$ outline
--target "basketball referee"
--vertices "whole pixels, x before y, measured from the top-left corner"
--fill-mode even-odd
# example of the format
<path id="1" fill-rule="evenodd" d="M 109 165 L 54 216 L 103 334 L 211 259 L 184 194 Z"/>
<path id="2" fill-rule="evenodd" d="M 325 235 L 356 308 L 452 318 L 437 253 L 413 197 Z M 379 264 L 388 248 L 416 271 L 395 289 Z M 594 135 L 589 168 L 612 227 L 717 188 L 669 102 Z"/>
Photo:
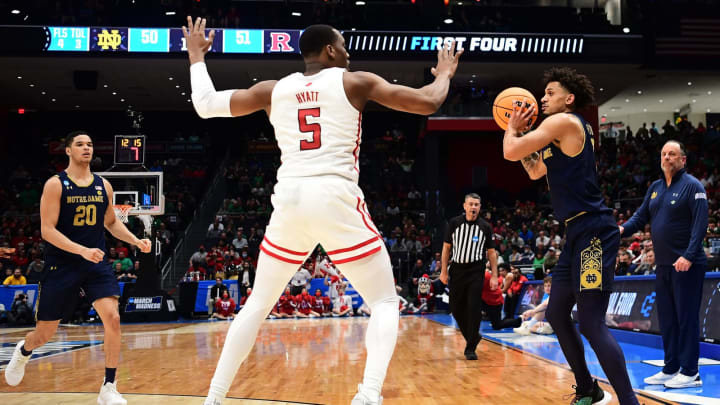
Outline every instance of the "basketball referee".
<path id="1" fill-rule="evenodd" d="M 450 219 L 447 229 L 443 246 L 440 279 L 444 284 L 448 284 L 448 263 L 452 261 L 452 272 L 449 277 L 450 301 L 450 310 L 460 329 L 462 334 L 466 341 L 465 356 L 467 360 L 477 360 L 476 348 L 481 339 L 479 331 L 482 316 L 481 311 L 482 301 L 481 297 L 484 281 L 485 261 L 489 259 L 492 272 L 492 277 L 490 281 L 490 288 L 494 290 L 498 284 L 497 255 L 492 237 L 491 225 L 479 217 L 481 202 L 481 197 L 473 192 L 465 196 L 463 207 L 465 214 Z"/>

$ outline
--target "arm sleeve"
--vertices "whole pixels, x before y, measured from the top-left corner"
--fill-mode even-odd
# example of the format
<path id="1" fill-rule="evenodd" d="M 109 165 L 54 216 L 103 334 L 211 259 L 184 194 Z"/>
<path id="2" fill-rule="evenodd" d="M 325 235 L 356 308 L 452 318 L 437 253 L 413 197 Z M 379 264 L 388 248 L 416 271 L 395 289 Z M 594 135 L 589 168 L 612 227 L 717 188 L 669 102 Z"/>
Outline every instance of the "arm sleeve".
<path id="1" fill-rule="evenodd" d="M 192 93 L 191 95 L 192 103 L 197 113 L 201 118 L 224 117 L 232 117 L 230 105 L 230 100 L 235 90 L 228 90 L 217 92 L 208 73 L 207 68 L 204 62 L 198 62 L 190 66 L 191 87 Z M 221 225 L 220 230 L 224 230 Z"/>
<path id="2" fill-rule="evenodd" d="M 623 236 L 630 236 L 642 227 L 649 222 L 649 204 L 651 193 L 653 189 L 654 183 L 648 189 L 641 205 L 636 211 L 633 215 L 626 223 L 622 225 L 624 229 Z"/>
<path id="3" fill-rule="evenodd" d="M 683 257 L 692 262 L 696 261 L 698 258 L 702 258 L 704 254 L 702 243 L 706 234 L 708 226 L 708 205 L 706 192 L 700 183 L 697 183 L 690 194 L 689 207 L 691 211 L 692 220 L 690 241 L 687 250 L 683 253 Z"/>

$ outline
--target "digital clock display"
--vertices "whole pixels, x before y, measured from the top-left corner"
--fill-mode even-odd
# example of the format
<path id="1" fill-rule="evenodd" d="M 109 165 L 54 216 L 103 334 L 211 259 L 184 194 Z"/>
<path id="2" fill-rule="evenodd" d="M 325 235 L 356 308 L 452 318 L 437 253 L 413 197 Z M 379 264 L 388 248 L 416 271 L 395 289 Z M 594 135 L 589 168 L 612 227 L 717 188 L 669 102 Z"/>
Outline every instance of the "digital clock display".
<path id="1" fill-rule="evenodd" d="M 145 144 L 146 140 L 144 135 L 115 135 L 114 160 L 114 164 L 136 164 L 140 165 L 144 164 L 145 154 Z"/>

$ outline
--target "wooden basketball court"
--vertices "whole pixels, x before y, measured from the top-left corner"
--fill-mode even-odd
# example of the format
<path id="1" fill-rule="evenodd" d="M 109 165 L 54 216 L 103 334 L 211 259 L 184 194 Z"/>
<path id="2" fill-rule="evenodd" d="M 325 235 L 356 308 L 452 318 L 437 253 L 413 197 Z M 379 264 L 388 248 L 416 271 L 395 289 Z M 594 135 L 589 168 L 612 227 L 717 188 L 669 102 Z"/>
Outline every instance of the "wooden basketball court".
<path id="1" fill-rule="evenodd" d="M 569 400 L 563 397 L 572 393 L 573 376 L 566 367 L 483 339 L 478 349 L 479 361 L 466 361 L 463 355 L 464 341 L 458 330 L 434 322 L 424 317 L 401 317 L 398 343 L 383 390 L 386 405 L 487 404 L 567 404 Z M 249 359 L 241 367 L 228 394 L 227 404 L 349 404 L 362 378 L 364 363 L 364 333 L 369 318 L 282 320 L 265 321 Z M 130 404 L 202 404 L 223 345 L 229 321 L 215 322 L 123 325 L 123 344 L 121 362 L 118 372 L 118 387 Z M 78 342 L 78 348 L 34 359 L 28 364 L 24 381 L 15 388 L 0 382 L 0 403 L 7 405 L 20 404 L 94 404 L 104 375 L 102 326 L 61 327 L 53 342 Z M 23 337 L 27 330 L 0 329 L 0 344 L 15 343 Z M 669 403 L 644 397 L 640 401 L 648 405 Z"/>

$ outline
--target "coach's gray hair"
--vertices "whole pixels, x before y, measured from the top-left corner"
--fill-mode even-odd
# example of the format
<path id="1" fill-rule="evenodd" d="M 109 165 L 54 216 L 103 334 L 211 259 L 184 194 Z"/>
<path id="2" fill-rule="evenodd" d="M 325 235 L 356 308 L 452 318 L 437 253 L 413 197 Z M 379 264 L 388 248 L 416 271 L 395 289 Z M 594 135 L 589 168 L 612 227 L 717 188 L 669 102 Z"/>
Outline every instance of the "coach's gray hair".
<path id="1" fill-rule="evenodd" d="M 465 195 L 464 201 L 466 201 L 470 198 L 477 199 L 481 202 L 481 197 L 476 193 L 469 193 Z"/>

